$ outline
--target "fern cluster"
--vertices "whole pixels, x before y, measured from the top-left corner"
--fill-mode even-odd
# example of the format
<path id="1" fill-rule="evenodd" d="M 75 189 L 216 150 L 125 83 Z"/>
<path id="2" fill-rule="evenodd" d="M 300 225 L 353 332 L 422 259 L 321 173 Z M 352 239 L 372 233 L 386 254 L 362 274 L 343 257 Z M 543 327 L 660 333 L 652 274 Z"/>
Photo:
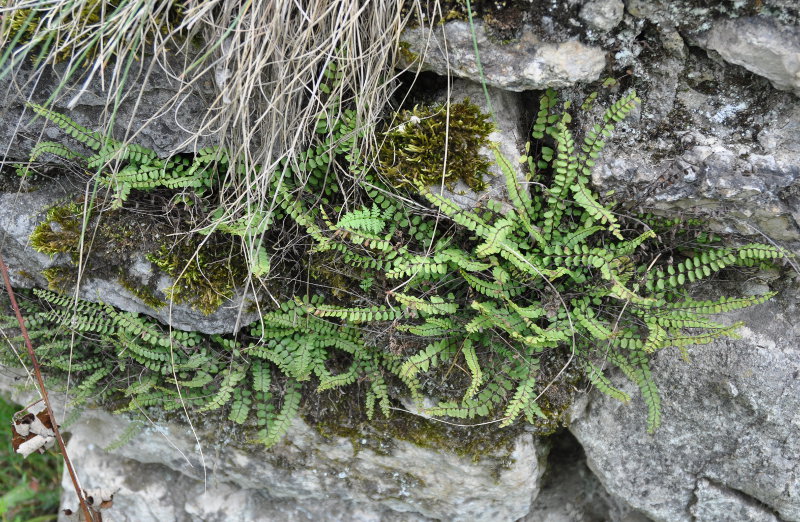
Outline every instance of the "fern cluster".
<path id="1" fill-rule="evenodd" d="M 494 158 L 505 178 L 508 202 L 490 201 L 485 208 L 466 210 L 429 188 L 424 178 L 407 180 L 415 190 L 401 194 L 392 186 L 393 174 L 372 169 L 354 147 L 355 114 L 333 104 L 317 119 L 317 136 L 297 164 L 281 163 L 272 177 L 273 205 L 230 216 L 222 207 L 211 213 L 208 229 L 238 237 L 252 254 L 249 274 L 265 280 L 281 276 L 271 262 L 269 234 L 301 230 L 307 239 L 300 264 L 318 258 L 328 259 L 347 288 L 338 293 L 321 267 L 308 266 L 302 291 L 283 294 L 280 306 L 266 306 L 261 319 L 237 337 L 210 337 L 201 342 L 196 334 L 164 330 L 149 320 L 102 305 L 70 300 L 50 292 L 38 293 L 54 310 L 32 316 L 41 333 L 66 328 L 79 333 L 83 349 L 73 363 L 79 365 L 87 391 L 133 367 L 147 369 L 125 388 L 105 386 L 129 398 L 123 410 L 156 405 L 165 409 L 177 407 L 179 387 L 184 401 L 201 412 L 226 408 L 233 422 L 256 424 L 259 440 L 274 445 L 300 407 L 302 387 L 309 383 L 317 392 L 362 383 L 369 417 L 377 406 L 387 416 L 397 390 L 412 397 L 427 415 L 469 419 L 489 417 L 506 427 L 521 417 L 537 425 L 559 415 L 550 392 L 574 384 L 563 381 L 567 366 L 601 391 L 625 402 L 631 397 L 614 387 L 604 372 L 609 366 L 618 368 L 637 385 L 648 408 L 647 427 L 652 433 L 660 423 L 660 398 L 650 370 L 650 358 L 660 349 L 706 343 L 735 333 L 737 326 L 712 321 L 711 315 L 758 304 L 771 296 L 699 300 L 691 297 L 686 285 L 711 278 L 726 268 L 767 264 L 787 255 L 778 248 L 760 244 L 727 246 L 706 235 L 676 246 L 668 244 L 663 221 L 620 216 L 589 187 L 590 173 L 610 134 L 639 101 L 633 91 L 610 106 L 582 138 L 573 136 L 569 106 L 549 90 L 541 99 L 530 142 L 521 160 L 506 158 L 494 147 Z M 65 116 L 35 108 L 97 154 L 85 160 L 98 168 L 116 158 L 121 168 L 101 171 L 101 181 L 115 187 L 117 203 L 123 204 L 132 191 L 158 187 L 220 190 L 216 182 L 233 163 L 223 151 L 205 150 L 194 157 L 159 159 L 148 150 L 118 143 L 76 125 Z M 63 348 L 47 352 L 48 341 L 39 347 L 51 369 L 68 367 Z M 77 154 L 48 144 L 48 152 L 74 158 Z M 429 208 L 417 213 L 406 202 L 410 198 Z M 334 167 L 349 172 L 347 180 L 336 176 Z"/>
<path id="2" fill-rule="evenodd" d="M 36 104 L 28 103 L 34 113 L 52 122 L 94 154 L 85 156 L 58 143 L 46 141 L 39 142 L 31 152 L 30 161 L 34 161 L 44 154 L 50 154 L 72 160 L 81 160 L 89 171 L 101 170 L 100 182 L 112 188 L 114 195 L 114 208 L 121 207 L 133 189 L 146 190 L 162 187 L 171 189 L 188 188 L 200 194 L 219 181 L 219 173 L 227 168 L 229 160 L 226 152 L 213 148 L 206 148 L 191 156 L 177 155 L 161 160 L 153 150 L 134 144 L 126 144 L 81 126 L 66 116 Z M 108 165 L 122 165 L 117 170 L 102 169 Z"/>
<path id="3" fill-rule="evenodd" d="M 25 300 L 26 320 L 40 363 L 53 374 L 70 372 L 79 384 L 69 393 L 75 407 L 91 399 L 116 405 L 116 411 L 138 414 L 147 407 L 169 412 L 185 406 L 199 413 L 226 408 L 229 420 L 241 425 L 246 423 L 259 431 L 257 439 L 272 445 L 280 439 L 297 411 L 301 394 L 298 385 L 282 376 L 273 377 L 272 367 L 264 359 L 248 356 L 235 338 L 168 329 L 151 319 L 118 310 L 105 304 L 74 299 L 48 290 L 33 290 L 36 300 Z M 11 332 L 15 326 L 13 315 L 0 315 L 0 327 Z M 274 389 L 278 385 L 283 386 L 282 406 L 277 410 Z M 11 356 L 3 351 L 2 364 L 16 364 Z M 22 336 L 8 338 L 12 342 L 22 347 Z"/>

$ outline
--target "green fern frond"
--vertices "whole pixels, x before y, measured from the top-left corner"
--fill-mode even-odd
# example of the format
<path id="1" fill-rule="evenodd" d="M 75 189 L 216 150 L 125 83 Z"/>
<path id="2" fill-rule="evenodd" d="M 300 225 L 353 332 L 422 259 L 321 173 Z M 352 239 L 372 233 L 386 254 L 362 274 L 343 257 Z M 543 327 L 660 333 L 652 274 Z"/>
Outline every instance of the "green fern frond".
<path id="1" fill-rule="evenodd" d="M 582 363 L 586 371 L 586 376 L 595 388 L 606 395 L 607 395 L 622 402 L 630 402 L 630 397 L 627 393 L 623 392 L 612 385 L 609 379 L 603 374 L 602 370 L 586 360 Z"/>
<path id="2" fill-rule="evenodd" d="M 45 118 L 53 123 L 60 128 L 66 133 L 87 147 L 94 150 L 98 150 L 109 140 L 99 133 L 88 129 L 79 125 L 73 120 L 61 114 L 34 103 L 28 101 L 27 106 L 31 108 L 36 114 Z"/>
<path id="3" fill-rule="evenodd" d="M 465 393 L 464 400 L 471 399 L 478 391 L 478 390 L 483 383 L 483 374 L 480 366 L 472 339 L 467 336 L 462 345 L 461 350 L 471 374 L 471 382 L 469 387 Z"/>
<path id="4" fill-rule="evenodd" d="M 416 297 L 411 295 L 394 292 L 391 295 L 401 304 L 412 312 L 416 312 L 433 315 L 452 315 L 457 313 L 458 309 L 458 304 L 453 302 L 449 302 L 438 296 L 433 296 L 428 300 Z"/>
<path id="5" fill-rule="evenodd" d="M 223 378 L 217 391 L 204 407 L 198 411 L 203 412 L 215 410 L 220 408 L 227 404 L 233 396 L 236 385 L 245 378 L 246 374 L 245 370 L 241 368 L 232 368 L 223 372 Z"/>
<path id="6" fill-rule="evenodd" d="M 259 441 L 269 448 L 277 444 L 289 429 L 292 421 L 297 415 L 299 410 L 301 398 L 301 384 L 289 378 L 286 384 L 284 390 L 282 407 L 278 413 L 267 421 L 267 429 L 261 431 Z"/>

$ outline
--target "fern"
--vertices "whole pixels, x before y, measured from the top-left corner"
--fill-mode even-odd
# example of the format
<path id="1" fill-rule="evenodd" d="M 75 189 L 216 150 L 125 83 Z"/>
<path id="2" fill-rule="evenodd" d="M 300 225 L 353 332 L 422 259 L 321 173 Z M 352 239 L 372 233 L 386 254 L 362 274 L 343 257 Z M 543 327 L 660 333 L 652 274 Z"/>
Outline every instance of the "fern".
<path id="1" fill-rule="evenodd" d="M 70 136 L 75 139 L 88 148 L 96 151 L 100 149 L 106 141 L 105 137 L 99 133 L 88 129 L 79 125 L 69 118 L 59 113 L 50 110 L 40 105 L 32 103 L 27 104 L 36 114 L 45 118 L 53 123 Z"/>
<path id="2" fill-rule="evenodd" d="M 233 395 L 235 387 L 239 382 L 245 378 L 245 371 L 239 368 L 223 371 L 223 379 L 218 390 L 205 406 L 198 411 L 204 412 L 218 409 L 227 404 Z"/>
<path id="3" fill-rule="evenodd" d="M 236 388 L 233 392 L 233 398 L 228 419 L 229 420 L 238 424 L 243 424 L 247 419 L 252 401 L 251 397 L 252 393 L 249 389 Z"/>
<path id="4" fill-rule="evenodd" d="M 467 400 L 472 398 L 477 392 L 480 387 L 483 383 L 483 375 L 477 356 L 473 342 L 470 338 L 466 338 L 463 343 L 462 348 L 462 353 L 469 369 L 472 377 L 471 383 L 465 394 L 464 399 Z"/>
<path id="5" fill-rule="evenodd" d="M 132 420 L 126 427 L 124 431 L 115 438 L 111 443 L 104 447 L 104 451 L 114 451 L 126 445 L 139 435 L 146 428 L 147 424 L 139 419 L 135 420 Z"/>
<path id="6" fill-rule="evenodd" d="M 261 432 L 259 441 L 269 448 L 277 444 L 289 429 L 292 421 L 297 414 L 300 406 L 301 395 L 300 390 L 300 384 L 295 381 L 290 379 L 285 386 L 282 406 L 279 412 L 275 415 L 267 420 L 267 428 Z"/>
<path id="7" fill-rule="evenodd" d="M 551 383 L 549 369 L 568 353 L 582 375 L 599 391 L 621 401 L 631 400 L 602 373 L 606 366 L 619 368 L 637 386 L 648 409 L 647 429 L 655 432 L 661 420 L 660 399 L 649 364 L 654 352 L 734 336 L 737 327 L 712 320 L 711 315 L 756 305 L 773 295 L 704 300 L 687 298 L 686 286 L 737 266 L 763 266 L 788 255 L 781 249 L 765 245 L 725 246 L 708 234 L 666 243 L 669 237 L 683 234 L 679 224 L 627 217 L 590 188 L 591 171 L 615 128 L 640 102 L 632 90 L 611 106 L 585 134 L 574 132 L 570 107 L 549 90 L 543 95 L 522 163 L 527 172 L 490 145 L 506 186 L 509 201 L 468 210 L 433 189 L 422 174 L 399 181 L 398 165 L 429 153 L 390 143 L 393 161 L 374 170 L 355 146 L 356 116 L 336 99 L 318 116 L 314 136 L 294 164 L 282 159 L 273 172 L 264 173 L 261 166 L 244 166 L 217 147 L 162 159 L 147 148 L 122 143 L 82 127 L 65 116 L 37 107 L 33 109 L 94 153 L 87 157 L 58 144 L 44 143 L 34 149 L 32 160 L 51 153 L 99 171 L 99 181 L 112 189 L 119 206 L 136 190 L 187 189 L 206 208 L 211 224 L 200 225 L 209 242 L 216 231 L 239 239 L 248 260 L 237 281 L 253 275 L 273 294 L 282 294 L 280 305 L 265 304 L 261 318 L 240 336 L 202 336 L 165 328 L 143 317 L 47 291 L 35 292 L 50 309 L 29 313 L 43 363 L 52 369 L 79 373 L 78 400 L 115 391 L 129 403 L 120 410 L 189 407 L 202 414 L 224 410 L 231 423 L 256 426 L 259 441 L 271 447 L 285 434 L 299 410 L 303 389 L 319 392 L 363 383 L 366 414 L 372 419 L 376 408 L 388 416 L 397 389 L 422 405 L 427 394 L 445 390 L 426 414 L 467 419 L 501 415 L 503 427 L 521 418 L 541 426 L 559 416 L 549 396 L 561 383 Z M 209 202 L 229 196 L 219 181 L 230 175 L 250 180 L 250 168 L 269 177 L 272 202 L 234 212 Z M 150 258 L 167 273 L 179 261 L 160 251 Z M 322 72 L 330 93 L 340 73 L 334 65 Z M 298 229 L 303 238 L 292 238 L 285 254 L 273 246 Z M 301 296 L 282 286 L 289 280 L 303 281 Z M 192 258 L 208 270 L 203 251 Z M 334 267 L 313 265 L 315 257 Z M 208 298 L 234 291 L 230 286 Z M 74 349 L 79 361 L 64 355 Z M 598 97 L 588 97 L 584 110 Z M 344 168 L 350 176 L 333 175 Z"/>

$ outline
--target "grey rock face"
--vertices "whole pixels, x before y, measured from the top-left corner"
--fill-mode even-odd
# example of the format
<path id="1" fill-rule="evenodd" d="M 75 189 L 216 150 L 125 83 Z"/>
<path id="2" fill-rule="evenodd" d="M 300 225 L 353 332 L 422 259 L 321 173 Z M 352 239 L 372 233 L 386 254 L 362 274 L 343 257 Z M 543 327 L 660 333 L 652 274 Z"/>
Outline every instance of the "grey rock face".
<path id="1" fill-rule="evenodd" d="M 716 23 L 724 19 L 733 19 L 749 17 L 756 15 L 767 18 L 771 18 L 780 24 L 788 26 L 797 25 L 798 18 L 797 4 L 795 0 L 764 0 L 758 4 L 743 2 L 705 2 L 694 0 L 625 0 L 626 11 L 634 17 L 645 18 L 659 25 L 676 27 L 683 33 L 690 35 L 697 35 L 708 30 Z"/>
<path id="2" fill-rule="evenodd" d="M 687 364 L 673 350 L 659 353 L 652 371 L 662 396 L 663 423 L 655 435 L 646 435 L 644 406 L 637 402 L 625 405 L 594 392 L 583 408 L 577 408 L 570 428 L 585 449 L 588 463 L 608 491 L 655 520 L 665 521 L 700 520 L 770 520 L 769 513 L 774 512 L 783 520 L 800 521 L 800 460 L 800 442 L 796 437 L 800 424 L 800 329 L 796 319 L 800 312 L 796 288 L 785 292 L 785 297 L 727 317 L 731 320 L 747 320 L 747 326 L 741 329 L 741 339 L 721 341 L 690 349 L 691 363 Z M 626 391 L 635 393 L 632 387 L 624 383 Z"/>
<path id="3" fill-rule="evenodd" d="M 698 501 L 689 508 L 694 520 L 700 522 L 712 522 L 718 520 L 721 515 L 725 514 L 729 519 L 744 522 L 778 522 L 778 518 L 769 510 L 745 495 L 714 483 L 707 479 L 702 479 L 697 482 L 695 493 Z"/>
<path id="4" fill-rule="evenodd" d="M 615 190 L 617 200 L 629 200 L 669 213 L 689 211 L 705 215 L 718 231 L 743 233 L 764 241 L 763 234 L 775 240 L 792 243 L 800 240 L 800 222 L 797 211 L 797 196 L 800 192 L 800 106 L 793 95 L 772 90 L 768 82 L 738 68 L 724 65 L 697 53 L 688 53 L 681 46 L 673 45 L 676 33 L 661 29 L 652 45 L 662 53 L 659 61 L 645 63 L 641 71 L 643 104 L 640 113 L 622 124 L 604 152 L 604 161 L 593 173 L 593 183 L 602 191 Z"/>
<path id="5" fill-rule="evenodd" d="M 520 39 L 507 44 L 495 43 L 488 38 L 482 23 L 478 22 L 475 27 L 483 74 L 487 84 L 510 91 L 519 91 L 570 86 L 579 82 L 587 82 L 597 80 L 605 66 L 605 52 L 599 48 L 587 46 L 575 40 L 558 43 L 545 43 L 538 39 L 530 28 L 525 29 Z M 481 83 L 481 74 L 473 49 L 473 37 L 468 23 L 454 20 L 432 30 L 419 27 L 408 29 L 403 33 L 402 40 L 407 43 L 409 52 L 422 57 L 420 64 L 406 62 L 400 65 L 435 72 L 442 75 L 450 74 Z"/>
<path id="6" fill-rule="evenodd" d="M 164 515 L 163 520 L 195 520 L 214 521 L 235 520 L 416 520 L 435 519 L 473 521 L 513 520 L 525 515 L 538 492 L 545 449 L 529 435 L 520 435 L 509 455 L 488 455 L 478 463 L 447 451 L 426 449 L 401 441 L 379 453 L 363 448 L 356 452 L 350 440 L 338 437 L 327 440 L 302 421 L 296 420 L 283 442 L 268 453 L 253 445 L 239 448 L 217 430 L 199 433 L 204 446 L 203 457 L 198 451 L 195 440 L 187 426 L 162 422 L 134 438 L 132 442 L 107 456 L 101 447 L 113 441 L 127 427 L 127 419 L 100 411 L 87 412 L 72 429 L 70 449 L 73 460 L 80 463 L 79 474 L 84 487 L 121 488 L 115 498 L 114 513 L 129 520 L 155 520 L 154 515 Z M 74 504 L 67 493 L 63 504 Z"/>
<path id="7" fill-rule="evenodd" d="M 115 522 L 167 521 L 172 522 L 227 522 L 232 520 L 253 522 L 350 520 L 357 522 L 399 521 L 422 521 L 430 519 L 409 513 L 401 513 L 369 507 L 345 501 L 322 499 L 301 501 L 272 498 L 259 489 L 247 489 L 212 477 L 207 484 L 158 464 L 144 464 L 135 460 L 107 454 L 98 446 L 93 438 L 82 434 L 73 436 L 68 445 L 69 451 L 86 477 L 84 482 L 92 486 L 101 483 L 120 489 L 114 497 L 113 507 L 104 514 L 104 521 Z M 64 475 L 62 505 L 75 510 L 77 502 L 68 477 Z"/>
<path id="8" fill-rule="evenodd" d="M 754 73 L 768 79 L 776 89 L 791 91 L 800 97 L 800 27 L 780 25 L 771 19 L 760 17 L 716 21 L 707 33 L 698 38 L 700 45 L 707 49 L 715 51 L 727 62 L 741 66 Z"/>
<path id="9" fill-rule="evenodd" d="M 596 477 L 586 465 L 586 459 L 583 451 L 572 435 L 567 432 L 552 436 L 553 446 L 548 457 L 547 470 L 542 478 L 542 488 L 529 513 L 518 522 L 645 522 L 650 520 L 607 492 Z"/>
<path id="10" fill-rule="evenodd" d="M 12 283 L 19 288 L 48 287 L 41 273 L 44 269 L 68 263 L 67 255 L 63 254 L 53 258 L 35 251 L 29 244 L 29 239 L 37 225 L 43 221 L 49 207 L 84 192 L 75 178 L 65 178 L 42 183 L 32 192 L 0 192 L 0 249 L 9 267 Z M 239 297 L 224 304 L 214 314 L 206 315 L 183 304 L 172 304 L 157 310 L 145 305 L 143 300 L 121 285 L 114 270 L 86 273 L 81 281 L 79 297 L 93 301 L 101 301 L 128 311 L 146 314 L 179 329 L 200 331 L 206 333 L 230 333 L 255 320 L 257 316 L 254 312 L 242 312 L 248 300 Z M 138 280 L 144 285 L 151 285 L 153 279 L 158 290 L 162 292 L 172 284 L 172 279 L 161 273 L 147 260 L 144 252 L 131 253 L 132 264 L 124 267 L 132 278 Z"/>
<path id="11" fill-rule="evenodd" d="M 624 3 L 620 0 L 592 0 L 583 5 L 580 12 L 580 17 L 592 27 L 601 31 L 608 31 L 614 28 L 621 22 L 624 12 Z"/>
<path id="12" fill-rule="evenodd" d="M 106 99 L 110 94 L 120 94 L 120 102 L 111 131 L 112 138 L 130 141 L 152 149 L 163 157 L 179 152 L 189 151 L 217 143 L 213 136 L 206 135 L 195 140 L 193 132 L 201 128 L 207 109 L 206 98 L 211 92 L 199 92 L 196 86 L 204 86 L 204 82 L 196 82 L 195 88 L 182 92 L 182 85 L 175 76 L 167 73 L 159 66 L 153 66 L 150 59 L 144 58 L 132 68 L 126 85 L 121 90 L 109 89 L 108 80 L 97 75 L 86 86 L 79 76 L 71 80 L 61 89 L 52 108 L 67 115 L 78 123 L 92 130 L 107 132 L 112 112 L 106 108 Z M 6 160 L 27 160 L 30 149 L 40 140 L 58 141 L 73 148 L 75 142 L 52 124 L 43 122 L 42 118 L 33 119 L 34 114 L 24 106 L 27 100 L 42 104 L 56 92 L 67 65 L 62 63 L 54 69 L 46 68 L 34 74 L 26 63 L 0 80 L 0 89 L 4 102 L 0 114 L 0 156 Z"/>

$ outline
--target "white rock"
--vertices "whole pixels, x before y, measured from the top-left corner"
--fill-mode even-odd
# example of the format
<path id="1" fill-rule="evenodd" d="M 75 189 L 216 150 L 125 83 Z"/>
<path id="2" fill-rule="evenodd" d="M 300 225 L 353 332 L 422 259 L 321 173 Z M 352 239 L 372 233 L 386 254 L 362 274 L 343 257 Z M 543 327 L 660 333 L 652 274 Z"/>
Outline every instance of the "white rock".
<path id="1" fill-rule="evenodd" d="M 575 40 L 556 43 L 543 42 L 534 33 L 531 27 L 525 27 L 519 40 L 505 44 L 496 43 L 487 37 L 482 22 L 476 22 L 475 29 L 484 79 L 489 85 L 511 91 L 537 90 L 549 87 L 560 88 L 598 79 L 606 64 L 605 53 L 602 49 L 585 45 Z M 402 34 L 402 40 L 408 44 L 408 51 L 423 58 L 421 64 L 411 63 L 406 59 L 400 65 L 409 67 L 413 70 L 418 67 L 441 74 L 450 74 L 481 83 L 481 75 L 473 48 L 473 38 L 468 22 L 453 21 L 432 29 L 420 27 L 408 29 Z"/>
<path id="2" fill-rule="evenodd" d="M 620 0 L 591 0 L 582 7 L 580 13 L 580 17 L 592 27 L 601 31 L 609 31 L 618 25 L 622 20 L 624 13 L 624 3 Z"/>
<path id="3" fill-rule="evenodd" d="M 715 51 L 727 62 L 739 65 L 756 74 L 767 78 L 776 89 L 791 91 L 800 97 L 800 28 L 780 25 L 772 19 L 756 17 L 716 21 L 706 34 L 698 38 L 698 42 L 707 49 Z"/>

